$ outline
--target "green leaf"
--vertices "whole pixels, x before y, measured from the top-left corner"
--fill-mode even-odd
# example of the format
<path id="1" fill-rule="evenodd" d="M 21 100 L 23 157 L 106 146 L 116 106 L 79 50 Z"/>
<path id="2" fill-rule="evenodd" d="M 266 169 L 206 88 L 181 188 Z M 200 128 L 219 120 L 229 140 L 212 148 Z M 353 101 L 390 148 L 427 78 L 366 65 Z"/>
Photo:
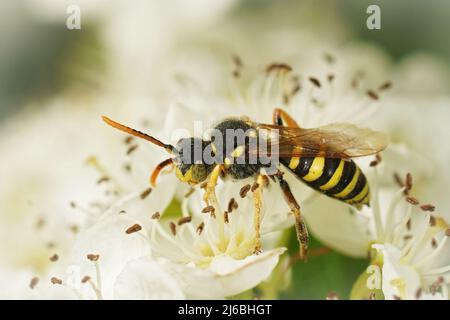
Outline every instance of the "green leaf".
<path id="1" fill-rule="evenodd" d="M 353 285 L 364 271 L 368 264 L 367 259 L 356 259 L 345 256 L 335 251 L 331 250 L 328 252 L 310 256 L 307 262 L 297 261 L 292 267 L 292 280 L 290 288 L 283 292 L 280 297 L 282 299 L 326 299 L 329 293 L 333 292 L 337 294 L 340 299 L 348 299 Z M 295 232 L 291 232 L 289 244 L 289 253 L 291 257 L 296 255 L 298 249 L 298 245 Z M 324 246 L 318 240 L 311 236 L 310 241 L 310 253 L 318 252 L 317 249 Z"/>

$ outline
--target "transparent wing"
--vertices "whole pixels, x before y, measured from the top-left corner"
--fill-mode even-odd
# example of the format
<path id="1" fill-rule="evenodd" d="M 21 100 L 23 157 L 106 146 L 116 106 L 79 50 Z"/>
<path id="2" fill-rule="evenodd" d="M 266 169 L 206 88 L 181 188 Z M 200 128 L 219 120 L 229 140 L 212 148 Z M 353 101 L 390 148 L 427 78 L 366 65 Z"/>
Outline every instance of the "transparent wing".
<path id="1" fill-rule="evenodd" d="M 388 139 L 386 135 L 380 132 L 365 128 L 361 128 L 349 123 L 335 123 L 317 128 L 307 129 L 264 124 L 257 124 L 258 129 L 269 130 L 271 131 L 272 154 L 277 154 L 281 157 L 287 157 L 298 156 L 309 157 L 322 156 L 332 158 L 343 158 L 345 159 L 370 155 L 380 152 L 388 146 Z M 258 150 L 250 150 L 250 153 L 254 153 Z"/>

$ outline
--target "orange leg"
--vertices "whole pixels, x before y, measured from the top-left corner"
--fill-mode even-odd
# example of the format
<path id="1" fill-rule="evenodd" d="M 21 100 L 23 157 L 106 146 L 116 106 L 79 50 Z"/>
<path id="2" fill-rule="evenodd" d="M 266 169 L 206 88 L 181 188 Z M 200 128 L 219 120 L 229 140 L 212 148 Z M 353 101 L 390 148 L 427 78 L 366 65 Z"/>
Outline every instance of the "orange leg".
<path id="1" fill-rule="evenodd" d="M 275 108 L 273 112 L 273 123 L 276 125 L 291 127 L 299 127 L 299 126 L 295 120 L 285 111 L 279 108 Z"/>

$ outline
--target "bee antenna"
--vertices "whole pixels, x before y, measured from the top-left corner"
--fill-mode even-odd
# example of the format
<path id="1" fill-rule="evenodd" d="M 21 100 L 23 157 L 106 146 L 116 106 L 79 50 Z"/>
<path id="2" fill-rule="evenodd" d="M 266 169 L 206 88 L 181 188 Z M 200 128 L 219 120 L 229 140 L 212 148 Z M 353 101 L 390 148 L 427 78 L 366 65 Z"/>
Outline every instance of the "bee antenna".
<path id="1" fill-rule="evenodd" d="M 150 178 L 150 182 L 153 187 L 155 187 L 157 178 L 164 167 L 173 164 L 173 160 L 174 159 L 170 158 L 168 159 L 167 159 L 158 164 L 152 173 Z"/>
<path id="2" fill-rule="evenodd" d="M 109 118 L 105 116 L 102 116 L 103 121 L 109 125 L 121 131 L 148 141 L 158 146 L 162 147 L 168 152 L 172 154 L 176 152 L 176 151 L 175 147 L 169 144 L 166 144 L 155 138 L 140 131 L 136 130 L 124 125 L 114 121 Z"/>

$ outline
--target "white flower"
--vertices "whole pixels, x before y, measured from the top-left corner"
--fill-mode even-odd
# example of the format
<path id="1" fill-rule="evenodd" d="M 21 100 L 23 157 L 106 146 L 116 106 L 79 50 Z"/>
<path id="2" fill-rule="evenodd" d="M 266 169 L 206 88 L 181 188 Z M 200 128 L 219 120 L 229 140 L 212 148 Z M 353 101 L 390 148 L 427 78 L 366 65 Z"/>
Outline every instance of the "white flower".
<path id="1" fill-rule="evenodd" d="M 73 288 L 81 298 L 137 298 L 142 299 L 165 298 L 222 298 L 236 294 L 252 288 L 268 277 L 277 264 L 279 257 L 285 250 L 284 248 L 269 249 L 260 254 L 253 254 L 255 242 L 255 232 L 253 224 L 253 210 L 249 210 L 251 198 L 236 200 L 238 207 L 226 217 L 218 209 L 213 217 L 209 214 L 198 212 L 188 215 L 188 207 L 195 208 L 200 191 L 185 199 L 184 210 L 185 218 L 172 223 L 171 229 L 166 231 L 162 225 L 167 223 L 163 217 L 160 223 L 157 219 L 159 214 L 142 213 L 141 199 L 130 200 L 122 205 L 111 208 L 105 216 L 92 226 L 79 233 L 72 253 L 74 265 L 80 267 L 80 279 L 89 276 L 90 281 Z M 225 185 L 220 185 L 221 198 L 231 198 L 230 190 L 236 190 Z M 263 211 L 267 215 L 278 207 L 275 203 L 273 208 L 268 207 Z M 98 255 L 97 261 L 89 261 L 88 255 Z M 132 226 L 141 226 L 134 232 L 126 232 Z M 285 221 L 288 217 L 283 209 L 282 217 Z M 270 225 L 263 228 L 266 232 L 271 231 Z M 63 278 L 63 283 L 69 282 Z"/>

